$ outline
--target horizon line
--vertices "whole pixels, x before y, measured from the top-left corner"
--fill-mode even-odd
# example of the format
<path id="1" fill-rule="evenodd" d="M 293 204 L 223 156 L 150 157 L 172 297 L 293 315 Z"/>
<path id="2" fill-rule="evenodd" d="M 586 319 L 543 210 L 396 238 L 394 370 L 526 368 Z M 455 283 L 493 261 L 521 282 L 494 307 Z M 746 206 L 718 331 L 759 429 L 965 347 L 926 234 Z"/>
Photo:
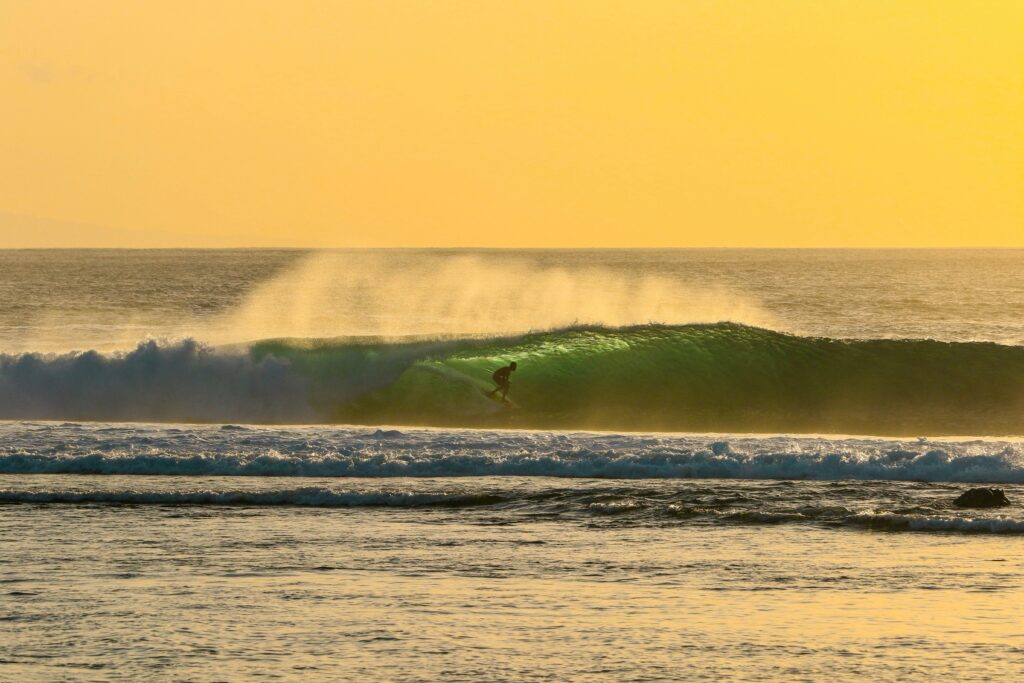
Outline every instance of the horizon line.
<path id="1" fill-rule="evenodd" d="M 652 251 L 745 250 L 778 251 L 889 251 L 1024 250 L 1023 245 L 903 245 L 881 246 L 632 246 L 416 246 L 289 246 L 282 245 L 264 246 L 41 246 L 0 246 L 0 251 L 231 251 L 440 251 Z"/>

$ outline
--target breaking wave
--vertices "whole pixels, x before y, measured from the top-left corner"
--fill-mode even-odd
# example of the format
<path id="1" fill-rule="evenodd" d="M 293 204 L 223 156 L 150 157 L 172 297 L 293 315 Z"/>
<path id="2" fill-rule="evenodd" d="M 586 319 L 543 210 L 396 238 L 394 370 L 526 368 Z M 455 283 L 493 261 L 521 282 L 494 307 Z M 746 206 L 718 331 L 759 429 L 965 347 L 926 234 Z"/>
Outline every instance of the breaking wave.
<path id="1" fill-rule="evenodd" d="M 1024 520 L 999 517 L 989 518 L 967 518 L 944 515 L 914 515 L 884 513 L 853 515 L 849 521 L 850 525 L 884 530 L 901 531 L 940 531 L 973 533 L 1024 534 Z"/>
<path id="2" fill-rule="evenodd" d="M 315 422 L 446 426 L 681 431 L 869 433 L 876 434 L 1024 434 L 1024 347 L 922 340 L 841 340 L 798 336 L 730 323 L 702 325 L 577 328 L 502 338 L 387 341 L 376 339 L 263 341 L 241 350 L 215 349 L 193 341 L 161 344 L 152 341 L 120 354 L 0 355 L 0 418 L 271 423 Z M 484 396 L 491 371 L 513 359 L 519 363 L 511 395 L 519 407 L 508 409 Z"/>
<path id="3" fill-rule="evenodd" d="M 827 481 L 831 480 L 1024 483 L 1024 457 L 1017 442 L 983 441 L 894 441 L 885 439 L 801 437 L 714 437 L 700 436 L 421 429 L 371 431 L 364 428 L 199 426 L 113 425 L 10 423 L 0 426 L 0 474 L 43 474 L 370 478 L 393 477 L 548 477 L 608 479 L 734 479 Z"/>

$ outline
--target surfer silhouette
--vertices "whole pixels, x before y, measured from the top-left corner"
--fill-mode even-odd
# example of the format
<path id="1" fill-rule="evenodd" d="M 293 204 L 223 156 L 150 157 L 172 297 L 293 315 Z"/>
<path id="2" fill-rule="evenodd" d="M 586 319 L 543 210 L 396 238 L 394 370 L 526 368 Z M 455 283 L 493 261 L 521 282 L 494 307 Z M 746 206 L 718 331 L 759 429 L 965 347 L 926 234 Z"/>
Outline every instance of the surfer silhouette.
<path id="1" fill-rule="evenodd" d="M 493 397 L 499 391 L 501 391 L 501 400 L 507 402 L 507 397 L 510 387 L 510 374 L 517 369 L 517 363 L 512 361 L 509 365 L 498 369 L 492 375 L 492 379 L 497 386 L 495 389 L 488 393 L 488 397 Z"/>

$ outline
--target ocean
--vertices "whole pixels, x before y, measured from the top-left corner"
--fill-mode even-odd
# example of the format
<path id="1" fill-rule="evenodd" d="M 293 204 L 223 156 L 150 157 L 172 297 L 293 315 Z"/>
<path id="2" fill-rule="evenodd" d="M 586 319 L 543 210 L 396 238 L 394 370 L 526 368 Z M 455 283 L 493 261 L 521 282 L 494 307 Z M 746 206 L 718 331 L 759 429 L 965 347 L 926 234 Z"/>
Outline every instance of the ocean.
<path id="1" fill-rule="evenodd" d="M 0 681 L 489 680 L 987 680 L 1024 674 L 1024 250 L 388 250 L 328 251 L 0 250 Z M 952 500 L 974 485 L 1004 488 L 1010 507 L 961 509 Z M 491 371 L 514 360 L 509 406 L 488 398 Z"/>

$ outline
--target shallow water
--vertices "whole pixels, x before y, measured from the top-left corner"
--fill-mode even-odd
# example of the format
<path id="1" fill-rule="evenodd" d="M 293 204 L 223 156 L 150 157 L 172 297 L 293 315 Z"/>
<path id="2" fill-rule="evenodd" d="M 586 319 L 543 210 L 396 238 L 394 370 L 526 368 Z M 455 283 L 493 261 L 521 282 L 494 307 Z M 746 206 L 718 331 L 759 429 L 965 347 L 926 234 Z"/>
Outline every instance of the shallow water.
<path id="1" fill-rule="evenodd" d="M 245 680 L 264 677 L 279 680 L 573 680 L 786 679 L 977 680 L 1024 673 L 1024 468 L 1017 442 L 979 439 L 898 441 L 863 437 L 728 436 L 303 427 L 0 423 L 0 607 L 7 635 L 0 644 L 0 680 Z M 951 501 L 977 481 L 1001 482 L 1013 506 L 988 510 L 959 509 Z"/>
<path id="2" fill-rule="evenodd" d="M 1024 674 L 1024 537 L 1017 535 L 895 531 L 815 522 L 744 518 L 714 521 L 593 507 L 602 501 L 682 496 L 743 500 L 783 488 L 791 503 L 829 500 L 834 487 L 823 483 L 690 481 L 650 482 L 495 478 L 351 481 L 152 477 L 19 476 L 0 481 L 2 488 L 142 491 L 307 488 L 414 491 L 420 495 L 477 492 L 478 504 L 311 507 L 236 502 L 232 505 L 98 502 L 9 504 L 1 506 L 4 636 L 0 645 L 0 678 L 11 680 L 245 680 L 249 679 L 528 680 L 832 679 L 929 680 L 940 675 L 966 681 Z M 950 499 L 953 487 L 915 484 L 846 486 L 877 491 L 863 498 Z M 511 502 L 481 502 L 480 492 L 518 490 Z M 531 495 L 547 504 L 522 502 Z"/>

